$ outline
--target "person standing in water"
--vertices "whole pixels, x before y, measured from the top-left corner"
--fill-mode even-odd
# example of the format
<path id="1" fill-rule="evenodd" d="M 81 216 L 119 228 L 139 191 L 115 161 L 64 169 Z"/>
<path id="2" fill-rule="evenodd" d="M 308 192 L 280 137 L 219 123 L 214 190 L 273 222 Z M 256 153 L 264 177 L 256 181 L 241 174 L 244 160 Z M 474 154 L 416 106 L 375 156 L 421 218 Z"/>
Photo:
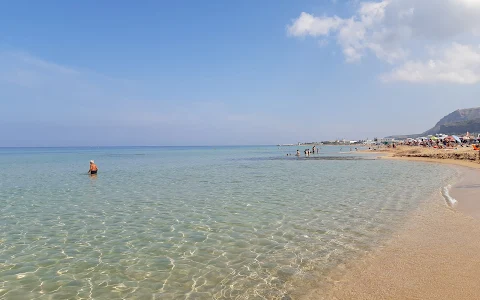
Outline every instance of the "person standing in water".
<path id="1" fill-rule="evenodd" d="M 90 163 L 90 168 L 88 172 L 88 174 L 93 175 L 97 174 L 98 169 L 95 163 L 94 164 L 94 160 L 91 160 Z"/>

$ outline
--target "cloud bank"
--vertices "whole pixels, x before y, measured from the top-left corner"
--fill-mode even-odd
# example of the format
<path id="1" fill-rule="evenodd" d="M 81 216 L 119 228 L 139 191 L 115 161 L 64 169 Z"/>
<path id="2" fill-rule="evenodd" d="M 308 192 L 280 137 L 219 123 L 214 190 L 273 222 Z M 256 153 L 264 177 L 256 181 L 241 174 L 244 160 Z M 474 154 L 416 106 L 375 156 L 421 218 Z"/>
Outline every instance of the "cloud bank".
<path id="1" fill-rule="evenodd" d="M 355 14 L 347 18 L 335 16 L 316 16 L 303 12 L 287 26 L 287 34 L 292 37 L 310 37 L 323 39 L 328 38 L 334 39 L 342 50 L 345 60 L 350 63 L 361 61 L 365 56 L 371 54 L 381 61 L 392 66 L 392 72 L 379 76 L 384 82 L 401 81 L 416 83 L 429 83 L 444 82 L 460 84 L 474 84 L 480 82 L 480 13 L 480 0 L 385 0 L 374 2 L 359 2 Z"/>

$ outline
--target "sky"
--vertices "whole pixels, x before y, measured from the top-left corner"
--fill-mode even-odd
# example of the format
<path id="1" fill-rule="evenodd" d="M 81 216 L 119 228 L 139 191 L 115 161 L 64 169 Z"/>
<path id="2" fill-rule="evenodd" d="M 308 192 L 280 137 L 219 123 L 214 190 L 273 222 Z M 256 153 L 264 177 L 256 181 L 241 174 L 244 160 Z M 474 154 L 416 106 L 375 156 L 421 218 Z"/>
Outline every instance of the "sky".
<path id="1" fill-rule="evenodd" d="M 0 1 L 0 147 L 39 146 L 218 145 L 276 144 L 339 139 L 363 139 L 398 134 L 420 133 L 434 126 L 439 119 L 457 109 L 480 106 L 480 0 L 385 0 L 381 1 L 331 0 L 154 1 Z"/>

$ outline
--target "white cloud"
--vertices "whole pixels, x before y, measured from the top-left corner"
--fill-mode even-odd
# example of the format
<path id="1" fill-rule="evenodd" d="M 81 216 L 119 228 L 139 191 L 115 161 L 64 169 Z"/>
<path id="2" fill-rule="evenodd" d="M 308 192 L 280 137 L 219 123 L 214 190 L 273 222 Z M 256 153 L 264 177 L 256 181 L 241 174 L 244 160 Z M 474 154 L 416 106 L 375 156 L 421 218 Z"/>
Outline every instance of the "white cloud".
<path id="1" fill-rule="evenodd" d="M 381 76 L 382 80 L 387 82 L 394 81 L 404 81 L 416 83 L 448 82 L 462 84 L 474 84 L 480 82 L 480 48 L 454 43 L 443 51 L 442 57 L 435 59 L 430 59 L 426 62 L 416 61 L 409 61 L 387 74 Z"/>
<path id="2" fill-rule="evenodd" d="M 331 18 L 329 17 L 314 17 L 313 15 L 303 12 L 302 12 L 299 18 L 294 21 L 292 25 L 287 26 L 287 31 L 289 35 L 294 36 L 304 36 L 308 35 L 313 36 L 328 35 L 331 30 L 338 28 L 341 24 L 342 20 L 336 16 Z"/>
<path id="3" fill-rule="evenodd" d="M 14 52 L 0 51 L 0 82 L 4 82 L 30 88 L 39 87 L 43 86 L 53 78 L 63 78 L 77 75 L 80 73 L 70 68 L 66 67 L 40 59 L 21 51 Z"/>
<path id="4" fill-rule="evenodd" d="M 455 60 L 456 65 L 449 65 L 450 61 L 447 57 L 440 58 L 443 64 L 437 64 L 434 73 L 420 66 L 429 67 L 428 63 L 419 62 L 433 60 L 423 58 L 431 47 L 444 48 L 453 43 L 458 42 L 443 54 L 447 56 L 449 51 L 466 52 L 466 49 L 475 49 L 471 45 L 479 42 L 478 37 L 480 30 L 480 0 L 385 0 L 358 2 L 356 11 L 352 16 L 345 18 L 324 16 L 318 17 L 304 12 L 287 27 L 287 31 L 290 36 L 300 37 L 309 36 L 322 39 L 334 38 L 341 49 L 347 62 L 357 62 L 370 53 L 374 55 L 380 60 L 394 66 L 394 71 L 390 74 L 382 76 L 390 81 L 397 80 L 406 80 L 412 82 L 431 82 L 440 81 L 456 83 L 472 83 L 477 82 L 474 78 L 480 75 L 476 68 L 465 68 Z M 421 76 L 417 73 L 411 71 L 422 69 Z M 412 74 L 413 78 L 407 79 L 405 74 Z M 462 50 L 457 50 L 462 44 L 466 48 Z M 394 72 L 400 72 L 395 77 Z M 423 77 L 421 81 L 417 76 Z"/>
<path id="5" fill-rule="evenodd" d="M 71 68 L 43 60 L 33 56 L 25 52 L 9 52 L 8 55 L 12 57 L 12 59 L 18 59 L 24 63 L 28 65 L 37 67 L 46 70 L 66 74 L 79 74 L 79 72 Z"/>

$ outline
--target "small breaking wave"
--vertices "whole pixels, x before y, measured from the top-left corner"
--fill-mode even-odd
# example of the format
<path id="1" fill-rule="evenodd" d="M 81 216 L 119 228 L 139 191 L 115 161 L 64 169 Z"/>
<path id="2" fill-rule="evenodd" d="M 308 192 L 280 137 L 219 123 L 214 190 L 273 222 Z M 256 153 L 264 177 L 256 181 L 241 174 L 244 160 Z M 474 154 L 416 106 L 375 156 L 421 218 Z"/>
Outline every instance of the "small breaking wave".
<path id="1" fill-rule="evenodd" d="M 446 185 L 448 186 L 443 187 L 442 192 L 442 194 L 445 200 L 449 206 L 453 208 L 454 207 L 458 204 L 458 201 L 452 197 L 450 196 L 449 192 L 451 188 L 451 185 Z"/>

